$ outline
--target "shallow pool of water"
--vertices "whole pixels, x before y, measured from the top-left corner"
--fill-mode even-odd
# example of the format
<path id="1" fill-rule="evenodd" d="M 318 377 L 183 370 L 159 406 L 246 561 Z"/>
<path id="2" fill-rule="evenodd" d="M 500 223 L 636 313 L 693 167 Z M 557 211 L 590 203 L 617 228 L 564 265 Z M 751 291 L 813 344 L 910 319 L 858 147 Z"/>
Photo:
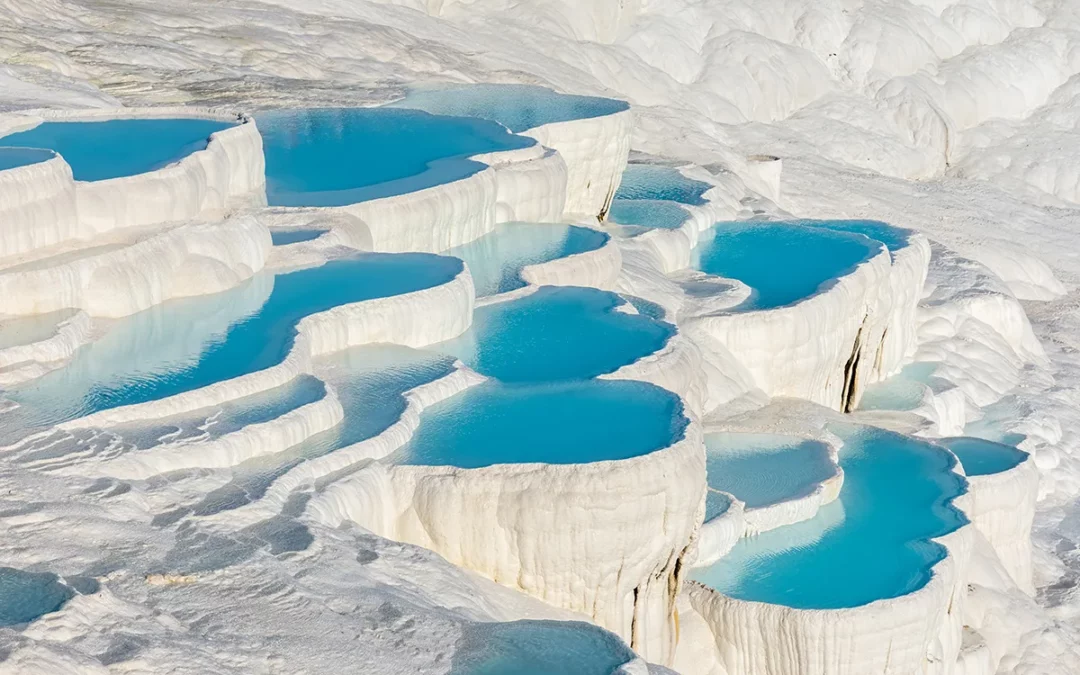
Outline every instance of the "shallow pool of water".
<path id="1" fill-rule="evenodd" d="M 540 86 L 520 85 L 475 84 L 460 86 L 415 88 L 403 99 L 392 104 L 392 107 L 417 109 L 436 114 L 471 117 L 494 121 L 516 133 L 547 124 L 608 115 L 627 110 L 629 105 L 622 101 L 599 97 L 562 94 Z"/>
<path id="2" fill-rule="evenodd" d="M 791 221 L 799 224 L 839 232 L 843 232 L 863 235 L 871 239 L 882 243 L 891 251 L 896 251 L 907 246 L 912 231 L 896 227 L 880 221 L 851 219 L 852 220 L 805 220 Z"/>
<path id="3" fill-rule="evenodd" d="M 571 464 L 626 459 L 667 447 L 682 436 L 688 423 L 677 395 L 643 382 L 624 380 L 586 380 L 537 384 L 511 384 L 494 381 L 482 383 L 426 409 L 413 439 L 390 461 L 415 465 L 447 465 L 465 468 L 514 463 Z"/>
<path id="4" fill-rule="evenodd" d="M 598 249 L 606 243 L 608 235 L 593 229 L 559 224 L 529 223 L 508 223 L 498 225 L 495 231 L 471 243 L 448 250 L 445 255 L 461 258 L 468 266 L 472 275 L 478 297 L 489 296 L 524 287 L 525 283 L 519 275 L 524 267 Z"/>
<path id="5" fill-rule="evenodd" d="M 665 166 L 646 164 L 629 164 L 622 175 L 620 186 L 615 195 L 615 200 L 661 200 L 690 205 L 702 205 L 706 203 L 703 195 L 712 187 L 707 183 L 686 177 L 677 169 Z"/>
<path id="6" fill-rule="evenodd" d="M 715 433 L 706 436 L 706 459 L 708 487 L 729 493 L 745 503 L 748 508 L 756 508 L 807 495 L 821 483 L 835 474 L 835 468 L 829 456 L 829 447 L 822 442 L 781 435 L 734 433 Z"/>
<path id="7" fill-rule="evenodd" d="M 71 168 L 75 179 L 83 181 L 95 181 L 135 175 L 159 169 L 192 153 L 206 148 L 211 134 L 232 127 L 234 123 L 192 118 L 180 119 L 118 119 L 94 121 L 67 121 L 45 122 L 32 129 L 0 138 L 1 145 L 49 149 L 59 153 Z"/>
<path id="8" fill-rule="evenodd" d="M 279 230 L 271 230 L 271 237 L 273 246 L 283 246 L 291 244 L 309 241 L 316 239 L 327 232 L 327 229 L 283 229 Z"/>
<path id="9" fill-rule="evenodd" d="M 576 675 L 611 675 L 621 666 L 634 659 L 635 655 L 617 636 L 596 626 L 583 622 L 569 622 L 525 620 L 505 623 L 478 623 L 465 626 L 451 661 L 450 675 L 551 675 L 557 673 L 572 673 Z"/>
<path id="10" fill-rule="evenodd" d="M 740 280 L 753 289 L 751 297 L 739 306 L 737 310 L 768 309 L 789 305 L 817 293 L 823 285 L 848 273 L 881 250 L 881 244 L 856 235 L 798 224 L 781 222 L 750 221 L 720 223 L 703 235 L 701 242 L 693 253 L 693 266 L 706 273 Z"/>
<path id="11" fill-rule="evenodd" d="M 0 167 L 0 171 L 21 167 L 46 161 L 53 158 L 55 154 L 51 151 L 37 148 L 13 147 L 0 147 Z M 6 144 L 6 138 L 0 138 L 0 146 Z"/>
<path id="12" fill-rule="evenodd" d="M 72 588 L 61 582 L 57 575 L 49 573 L 32 573 L 8 567 L 0 567 L 0 627 L 27 623 L 45 614 L 57 611 L 75 594 Z"/>
<path id="13" fill-rule="evenodd" d="M 268 203 L 273 206 L 338 206 L 410 192 L 465 178 L 483 169 L 485 165 L 467 158 L 477 154 L 527 147 L 534 144 L 534 140 L 509 134 L 502 126 L 483 120 L 433 115 L 421 111 L 386 108 L 281 110 L 259 114 L 257 122 L 263 137 Z"/>
<path id="14" fill-rule="evenodd" d="M 689 213 L 678 204 L 670 201 L 648 200 L 629 200 L 615 199 L 612 204 L 608 216 L 609 223 L 624 226 L 623 234 L 634 235 L 640 233 L 634 228 L 639 227 L 647 229 L 675 229 L 681 226 L 689 217 Z"/>
<path id="15" fill-rule="evenodd" d="M 115 322 L 104 338 L 79 350 L 71 363 L 10 394 L 12 398 L 38 413 L 37 422 L 51 424 L 104 409 L 164 398 L 277 365 L 285 358 L 294 343 L 297 323 L 305 317 L 344 304 L 405 293 L 446 283 L 462 271 L 460 259 L 424 254 L 359 254 L 317 267 L 273 276 L 263 273 L 241 287 L 221 294 L 171 301 Z"/>
<path id="16" fill-rule="evenodd" d="M 865 428 L 858 431 L 842 431 L 846 442 L 840 453 L 840 463 L 845 472 L 845 481 L 838 500 L 822 507 L 813 519 L 741 540 L 729 554 L 713 565 L 693 572 L 691 577 L 732 597 L 807 609 L 828 609 L 860 606 L 876 600 L 896 597 L 918 590 L 930 579 L 931 567 L 946 555 L 945 548 L 928 539 L 950 533 L 968 521 L 950 502 L 967 489 L 965 480 L 951 471 L 952 458 L 928 443 L 877 429 Z"/>
<path id="17" fill-rule="evenodd" d="M 69 309 L 56 311 L 44 314 L 20 316 L 0 317 L 0 349 L 31 344 L 47 339 L 56 334 L 60 324 L 71 318 L 77 312 Z"/>
<path id="18" fill-rule="evenodd" d="M 1027 459 L 1028 454 L 1009 445 L 972 437 L 950 437 L 936 441 L 950 449 L 958 458 L 966 474 L 970 476 L 981 476 L 1004 472 L 1016 467 Z"/>
<path id="19" fill-rule="evenodd" d="M 933 376 L 938 364 L 933 362 L 918 362 L 907 365 L 898 373 L 883 381 L 871 384 L 866 389 L 858 406 L 859 410 L 878 410 L 909 411 L 918 408 L 932 389 Z"/>
<path id="20" fill-rule="evenodd" d="M 639 314 L 628 314 L 617 309 L 626 303 L 616 294 L 591 288 L 546 286 L 525 297 L 477 308 L 472 328 L 458 339 L 438 345 L 436 349 L 456 356 L 478 372 L 508 382 L 533 382 L 588 378 L 610 372 L 659 350 L 674 333 L 674 327 Z"/>

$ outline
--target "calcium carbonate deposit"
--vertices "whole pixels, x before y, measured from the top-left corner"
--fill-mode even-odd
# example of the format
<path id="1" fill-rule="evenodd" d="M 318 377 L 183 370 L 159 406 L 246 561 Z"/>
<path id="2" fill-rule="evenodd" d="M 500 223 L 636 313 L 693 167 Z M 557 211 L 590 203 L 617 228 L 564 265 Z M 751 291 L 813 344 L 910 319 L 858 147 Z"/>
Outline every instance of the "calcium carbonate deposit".
<path id="1" fill-rule="evenodd" d="M 0 0 L 0 674 L 403 673 L 429 675 L 1071 675 L 1080 669 L 1080 2 L 1071 0 L 407 0 Z"/>

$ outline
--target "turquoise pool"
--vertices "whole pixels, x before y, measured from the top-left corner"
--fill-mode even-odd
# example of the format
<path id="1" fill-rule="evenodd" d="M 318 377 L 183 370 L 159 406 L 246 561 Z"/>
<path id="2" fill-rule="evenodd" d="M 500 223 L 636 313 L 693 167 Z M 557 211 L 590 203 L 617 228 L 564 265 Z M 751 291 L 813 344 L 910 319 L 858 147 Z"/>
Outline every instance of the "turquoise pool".
<path id="1" fill-rule="evenodd" d="M 944 547 L 928 540 L 955 530 L 968 521 L 950 502 L 966 490 L 966 481 L 952 471 L 953 459 L 930 443 L 872 428 L 842 431 L 845 442 L 839 459 L 846 476 L 839 499 L 821 508 L 815 518 L 741 540 L 730 553 L 711 566 L 693 571 L 691 577 L 731 597 L 804 609 L 830 609 L 852 607 L 913 592 L 928 583 L 932 566 L 946 555 Z"/>
<path id="2" fill-rule="evenodd" d="M 981 476 L 999 473 L 1015 468 L 1027 459 L 1028 453 L 1021 451 L 1013 446 L 973 437 L 950 437 L 936 441 L 945 446 L 957 456 L 967 476 Z"/>
<path id="3" fill-rule="evenodd" d="M 268 203 L 273 206 L 338 206 L 410 192 L 465 178 L 483 169 L 485 165 L 467 158 L 477 154 L 527 147 L 535 143 L 532 139 L 510 134 L 501 126 L 484 120 L 434 115 L 419 111 L 387 108 L 346 108 L 342 109 L 306 109 L 273 111 L 258 115 L 257 122 L 263 137 Z"/>
<path id="4" fill-rule="evenodd" d="M 50 150 L 36 148 L 14 147 L 0 147 L 0 171 L 11 169 L 43 162 L 53 158 L 56 154 Z M 0 138 L 0 144 L 7 142 L 5 138 Z"/>
<path id="5" fill-rule="evenodd" d="M 922 405 L 928 389 L 932 390 L 933 376 L 938 364 L 934 362 L 918 362 L 907 365 L 898 373 L 881 382 L 868 385 L 859 404 L 859 410 L 878 410 L 911 411 Z"/>
<path id="6" fill-rule="evenodd" d="M 620 186 L 615 195 L 615 200 L 629 201 L 634 200 L 659 200 L 690 205 L 703 205 L 707 201 L 702 197 L 711 187 L 708 183 L 688 178 L 675 168 L 665 166 L 648 164 L 629 164 L 622 175 Z"/>
<path id="7" fill-rule="evenodd" d="M 629 200 L 615 199 L 612 204 L 608 214 L 608 221 L 616 225 L 625 226 L 620 231 L 624 234 L 632 236 L 649 229 L 678 229 L 689 217 L 689 213 L 675 202 L 655 200 Z"/>
<path id="8" fill-rule="evenodd" d="M 856 266 L 879 252 L 883 245 L 859 235 L 815 226 L 782 222 L 751 221 L 719 223 L 702 236 L 701 244 L 693 251 L 693 266 L 706 273 L 739 280 L 753 289 L 751 296 L 738 310 L 769 309 L 792 304 L 817 293 L 823 285 L 852 271 Z"/>
<path id="9" fill-rule="evenodd" d="M 608 241 L 608 235 L 593 229 L 559 224 L 531 223 L 508 223 L 498 225 L 495 231 L 471 243 L 448 250 L 445 255 L 461 258 L 469 266 L 478 298 L 514 290 L 526 286 L 520 275 L 524 267 L 598 249 Z"/>
<path id="10" fill-rule="evenodd" d="M 525 463 L 572 464 L 625 459 L 649 453 L 668 446 L 681 438 L 688 423 L 679 397 L 661 388 L 636 381 L 587 380 L 536 384 L 509 384 L 490 380 L 426 409 L 413 439 L 390 460 L 397 463 L 416 465 L 447 465 L 465 468 L 477 468 L 496 464 Z"/>
<path id="11" fill-rule="evenodd" d="M 24 624 L 34 620 L 45 614 L 57 611 L 76 594 L 74 590 L 62 582 L 57 575 L 49 573 L 32 573 L 8 567 L 0 567 L 0 627 Z"/>
<path id="12" fill-rule="evenodd" d="M 706 465 L 708 487 L 729 493 L 753 509 L 807 495 L 821 483 L 835 474 L 835 468 L 829 456 L 829 447 L 821 442 L 780 435 L 736 433 L 715 433 L 706 436 Z"/>
<path id="13" fill-rule="evenodd" d="M 324 229 L 279 229 L 270 231 L 273 246 L 281 246 L 314 240 L 330 230 Z"/>
<path id="14" fill-rule="evenodd" d="M 635 654 L 615 635 L 596 626 L 583 622 L 569 622 L 525 620 L 505 623 L 476 623 L 465 626 L 451 660 L 450 675 L 551 675 L 555 673 L 572 673 L 576 675 L 612 675 L 617 669 L 635 658 Z"/>
<path id="15" fill-rule="evenodd" d="M 2 145 L 49 149 L 58 153 L 70 165 L 75 179 L 82 181 L 96 181 L 135 175 L 159 169 L 192 153 L 206 148 L 211 134 L 232 127 L 235 123 L 193 118 L 161 119 L 138 119 L 132 118 L 95 121 L 67 121 L 45 122 L 29 130 L 2 137 L 0 141 Z"/>
<path id="16" fill-rule="evenodd" d="M 280 364 L 292 347 L 298 322 L 305 317 L 347 303 L 401 294 L 446 283 L 460 273 L 463 264 L 458 259 L 426 254 L 368 254 L 335 260 L 321 266 L 277 275 L 262 274 L 238 288 L 221 294 L 171 301 L 115 322 L 104 337 L 78 351 L 70 364 L 10 393 L 10 397 L 36 412 L 38 423 L 52 424 L 105 409 L 163 398 Z"/>
<path id="17" fill-rule="evenodd" d="M 476 84 L 472 85 L 417 88 L 410 90 L 407 97 L 390 105 L 396 108 L 411 108 L 435 114 L 478 118 L 496 122 L 517 133 L 547 124 L 603 116 L 627 110 L 628 104 L 619 100 L 597 97 L 562 94 L 540 86 L 522 85 Z"/>
<path id="18" fill-rule="evenodd" d="M 617 311 L 625 302 L 616 294 L 591 288 L 546 286 L 525 297 L 480 307 L 475 311 L 473 328 L 459 338 L 435 347 L 440 350 L 458 357 L 476 371 L 506 382 L 533 382 L 589 378 L 608 373 L 660 349 L 675 332 L 674 326 L 640 315 Z"/>

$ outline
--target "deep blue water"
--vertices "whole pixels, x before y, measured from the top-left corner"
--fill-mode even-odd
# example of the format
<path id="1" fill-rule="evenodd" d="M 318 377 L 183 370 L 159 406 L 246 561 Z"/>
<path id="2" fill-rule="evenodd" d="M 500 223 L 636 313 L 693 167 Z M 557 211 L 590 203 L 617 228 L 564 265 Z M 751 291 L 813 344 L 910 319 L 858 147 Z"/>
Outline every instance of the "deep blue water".
<path id="1" fill-rule="evenodd" d="M 418 465 L 447 465 L 470 468 L 509 463 L 532 463 L 569 464 L 633 458 L 666 447 L 682 436 L 687 423 L 679 397 L 654 385 L 628 380 L 587 380 L 540 384 L 506 384 L 494 380 L 480 384 L 424 410 L 414 438 L 390 461 Z"/>
<path id="2" fill-rule="evenodd" d="M 753 221 L 719 223 L 708 233 L 703 234 L 702 241 L 693 253 L 693 266 L 706 273 L 741 280 L 754 290 L 753 296 L 740 306 L 740 310 L 775 308 L 791 304 L 815 294 L 823 284 L 846 274 L 880 250 L 880 244 L 851 234 L 791 223 Z"/>
<path id="3" fill-rule="evenodd" d="M 465 627 L 452 657 L 450 675 L 552 675 L 558 673 L 572 673 L 576 675 L 612 675 L 616 669 L 635 658 L 634 653 L 615 635 L 596 626 L 582 622 L 568 622 L 525 620 L 505 623 L 476 623 Z"/>
<path id="4" fill-rule="evenodd" d="M 32 129 L 0 138 L 0 144 L 7 145 L 49 149 L 59 153 L 71 167 L 75 180 L 96 181 L 139 174 L 162 168 L 192 153 L 206 148 L 210 135 L 235 125 L 233 123 L 199 119 L 114 119 L 116 120 L 45 122 Z"/>
<path id="5" fill-rule="evenodd" d="M 691 205 L 702 205 L 706 203 L 703 196 L 711 186 L 704 182 L 688 178 L 675 168 L 648 164 L 629 164 L 622 176 L 620 186 L 615 195 L 615 200 L 661 200 Z"/>
<path id="6" fill-rule="evenodd" d="M 51 159 L 54 155 L 52 151 L 36 148 L 13 147 L 0 147 L 0 171 L 38 163 Z M 7 142 L 7 138 L 0 138 L 0 146 Z"/>
<path id="7" fill-rule="evenodd" d="M 936 441 L 949 448 L 958 458 L 966 474 L 970 476 L 979 476 L 1000 473 L 1014 468 L 1027 459 L 1028 454 L 1012 446 L 1004 444 L 973 437 L 951 437 Z"/>
<path id="8" fill-rule="evenodd" d="M 620 367 L 659 350 L 674 333 L 674 327 L 638 314 L 629 314 L 615 310 L 625 302 L 614 293 L 588 288 L 547 286 L 523 298 L 481 307 L 475 311 L 473 327 L 459 339 L 441 344 L 438 349 L 453 354 L 480 373 L 508 382 L 534 382 L 588 378 L 615 371 Z"/>
<path id="9" fill-rule="evenodd" d="M 483 169 L 485 164 L 468 159 L 470 155 L 531 146 L 534 140 L 510 134 L 497 124 L 482 120 L 431 115 L 420 111 L 385 108 L 347 108 L 274 111 L 260 114 L 256 120 L 263 137 L 266 171 L 268 204 L 279 206 L 338 206 L 415 191 L 467 177 Z"/>
<path id="10" fill-rule="evenodd" d="M 717 433 L 706 436 L 706 459 L 707 481 L 710 488 L 730 493 L 745 503 L 748 508 L 757 508 L 806 495 L 819 484 L 836 472 L 829 456 L 828 446 L 820 442 L 779 435 L 732 433 Z"/>
<path id="11" fill-rule="evenodd" d="M 632 200 L 616 199 L 612 203 L 608 216 L 609 221 L 615 224 L 627 226 L 638 226 L 649 229 L 675 229 L 682 225 L 689 217 L 689 213 L 675 202 L 654 200 Z"/>
<path id="12" fill-rule="evenodd" d="M 27 623 L 45 614 L 57 611 L 74 595 L 74 591 L 60 580 L 54 573 L 32 573 L 8 567 L 0 567 L 0 627 Z"/>
<path id="13" fill-rule="evenodd" d="M 951 532 L 968 521 L 950 502 L 967 489 L 965 480 L 951 471 L 952 458 L 928 443 L 876 429 L 865 428 L 846 437 L 839 461 L 845 472 L 845 481 L 838 500 L 821 508 L 813 519 L 741 540 L 729 554 L 711 566 L 692 572 L 691 577 L 732 597 L 808 609 L 827 609 L 859 606 L 880 599 L 896 597 L 918 590 L 930 579 L 931 567 L 945 556 L 945 548 L 927 539 Z"/>
<path id="14" fill-rule="evenodd" d="M 314 240 L 329 230 L 323 229 L 288 229 L 286 230 L 271 230 L 271 237 L 273 246 L 282 246 L 302 242 Z"/>
<path id="15" fill-rule="evenodd" d="M 520 276 L 521 270 L 526 266 L 598 249 L 608 241 L 608 235 L 594 229 L 558 224 L 530 223 L 509 223 L 498 225 L 495 231 L 471 243 L 451 249 L 444 254 L 463 259 L 470 269 L 478 297 L 489 296 L 523 287 L 525 283 Z"/>
<path id="16" fill-rule="evenodd" d="M 628 104 L 619 100 L 597 97 L 562 94 L 543 87 L 527 85 L 478 84 L 440 88 L 419 88 L 412 90 L 403 100 L 390 104 L 394 107 L 418 109 L 436 114 L 472 117 L 494 121 L 517 133 L 546 124 L 609 115 L 629 109 Z"/>
<path id="17" fill-rule="evenodd" d="M 80 350 L 70 365 L 46 375 L 25 388 L 12 393 L 13 398 L 34 409 L 43 417 L 37 421 L 51 424 L 104 409 L 163 398 L 280 364 L 293 345 L 297 324 L 303 317 L 344 304 L 401 294 L 445 283 L 462 271 L 461 260 L 426 254 L 360 254 L 320 266 L 267 278 L 263 274 L 242 287 L 226 293 L 173 301 L 117 321 L 103 339 Z M 262 290 L 272 283 L 272 292 Z"/>

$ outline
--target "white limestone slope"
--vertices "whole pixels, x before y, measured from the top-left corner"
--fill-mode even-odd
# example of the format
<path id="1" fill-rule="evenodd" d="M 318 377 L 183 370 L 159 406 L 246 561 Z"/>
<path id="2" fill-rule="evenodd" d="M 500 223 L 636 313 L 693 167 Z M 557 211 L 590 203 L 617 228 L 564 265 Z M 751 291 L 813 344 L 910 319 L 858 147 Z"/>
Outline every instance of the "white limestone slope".
<path id="1" fill-rule="evenodd" d="M 77 237 L 80 233 L 75 186 L 70 167 L 56 154 L 49 160 L 11 169 L 0 171 L 0 257 L 15 256 Z"/>

